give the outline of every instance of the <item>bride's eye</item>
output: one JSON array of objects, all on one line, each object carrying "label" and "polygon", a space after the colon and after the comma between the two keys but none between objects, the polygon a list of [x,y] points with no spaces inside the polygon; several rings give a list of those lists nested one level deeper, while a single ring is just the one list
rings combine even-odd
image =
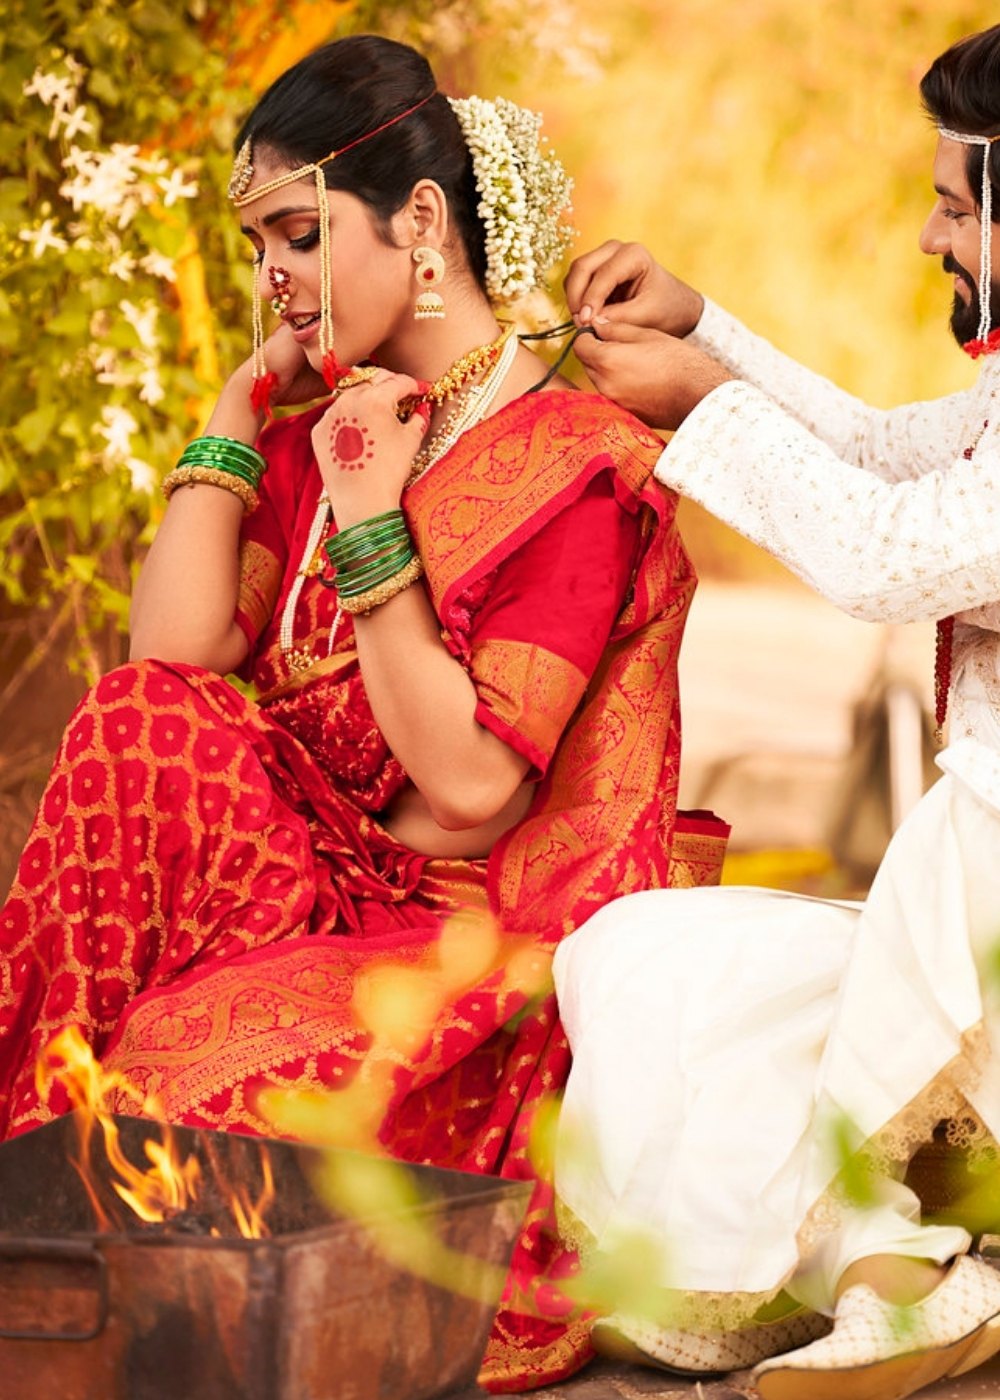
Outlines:
[{"label": "bride's eye", "polygon": [[319,238],[319,227],[318,225],[308,232],[298,237],[289,240],[289,246],[298,251],[302,251],[307,250],[315,246]]}]

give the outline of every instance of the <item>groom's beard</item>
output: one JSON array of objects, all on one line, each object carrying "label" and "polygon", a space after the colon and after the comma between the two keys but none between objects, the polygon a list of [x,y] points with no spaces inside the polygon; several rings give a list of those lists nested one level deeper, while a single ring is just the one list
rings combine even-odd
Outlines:
[{"label": "groom's beard", "polygon": [[[946,273],[959,276],[969,289],[971,300],[967,303],[955,292],[949,327],[960,347],[977,337],[979,328],[980,306],[977,285],[965,268],[958,264],[951,254],[943,256],[943,268]],[[990,299],[991,327],[1000,326],[1000,283],[992,282]]]}]

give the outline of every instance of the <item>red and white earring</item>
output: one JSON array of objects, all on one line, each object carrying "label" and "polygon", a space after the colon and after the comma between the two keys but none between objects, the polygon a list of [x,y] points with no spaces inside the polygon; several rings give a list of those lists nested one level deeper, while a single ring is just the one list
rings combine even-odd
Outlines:
[{"label": "red and white earring", "polygon": [[416,266],[415,275],[420,291],[414,307],[414,319],[444,319],[445,315],[444,302],[439,293],[430,289],[443,280],[446,266],[443,256],[437,249],[421,244],[413,250],[412,257]]},{"label": "red and white earring", "polygon": [[287,309],[290,301],[290,275],[288,271],[280,267],[268,267],[268,279],[275,294],[270,303],[273,313],[277,316],[282,316]]}]

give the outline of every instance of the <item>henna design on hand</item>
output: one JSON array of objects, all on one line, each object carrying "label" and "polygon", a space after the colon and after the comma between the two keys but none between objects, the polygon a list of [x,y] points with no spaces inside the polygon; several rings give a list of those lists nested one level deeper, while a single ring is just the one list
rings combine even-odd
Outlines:
[{"label": "henna design on hand", "polygon": [[364,470],[364,463],[374,458],[374,447],[369,429],[363,425],[359,425],[359,420],[355,417],[349,418],[344,416],[335,418],[331,423],[329,440],[331,455],[342,471]]}]

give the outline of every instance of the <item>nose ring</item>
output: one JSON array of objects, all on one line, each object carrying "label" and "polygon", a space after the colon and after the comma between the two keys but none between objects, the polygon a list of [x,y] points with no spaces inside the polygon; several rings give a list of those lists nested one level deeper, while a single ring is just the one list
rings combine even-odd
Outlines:
[{"label": "nose ring", "polygon": [[290,275],[288,271],[280,267],[269,267],[267,272],[269,283],[276,293],[271,302],[271,308],[275,315],[280,316],[286,311],[290,301]]}]

